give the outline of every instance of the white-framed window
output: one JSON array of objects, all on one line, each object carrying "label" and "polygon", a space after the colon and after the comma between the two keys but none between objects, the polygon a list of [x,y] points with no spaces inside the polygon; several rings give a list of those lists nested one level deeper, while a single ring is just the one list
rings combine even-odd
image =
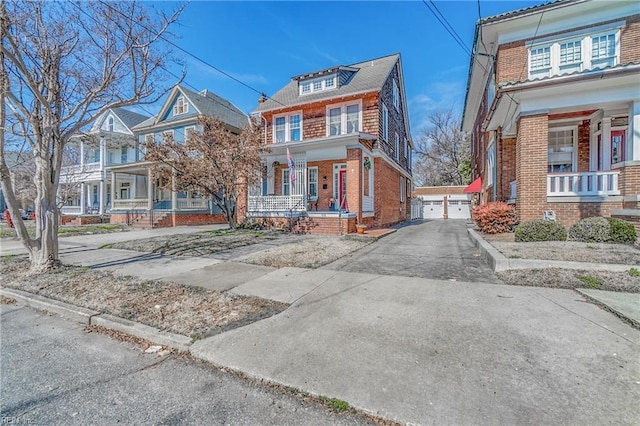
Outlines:
[{"label": "white-framed window", "polygon": [[393,79],[393,85],[392,89],[393,101],[394,106],[399,112],[400,108],[400,97],[399,88],[397,83],[395,79]]},{"label": "white-framed window", "polygon": [[573,126],[567,126],[563,127],[556,127],[549,129],[548,138],[548,172],[552,173],[557,172],[569,172],[576,171],[577,167],[577,127]]},{"label": "white-framed window", "polygon": [[282,170],[282,195],[286,196],[290,195],[290,175],[289,170],[290,169],[286,168]]},{"label": "white-framed window", "polygon": [[400,139],[398,133],[396,132],[394,136],[394,147],[395,159],[398,160],[399,160],[400,156]]},{"label": "white-framed window", "polygon": [[315,167],[308,167],[308,194],[309,198],[313,200],[317,200],[318,194],[318,167],[314,166]]},{"label": "white-framed window", "polygon": [[382,137],[384,141],[388,141],[388,127],[389,117],[388,110],[385,104],[383,102],[382,105]]},{"label": "white-framed window", "polygon": [[108,130],[109,132],[113,132],[114,130],[114,120],[113,116],[109,116],[108,121]]},{"label": "white-framed window", "polygon": [[599,35],[591,37],[591,58],[592,66],[597,67],[612,66],[616,65],[616,33],[608,33],[610,34]]},{"label": "white-framed window", "polygon": [[404,177],[400,177],[400,202],[403,203],[405,202],[405,192],[406,188],[405,179]]},{"label": "white-framed window", "polygon": [[121,145],[121,162],[122,164],[127,163],[128,159],[128,147],[127,145],[123,145],[122,147]]},{"label": "white-framed window", "polygon": [[581,71],[582,63],[582,40],[574,40],[560,43],[559,46],[560,51],[559,54],[559,65],[561,73],[568,72]]},{"label": "white-framed window", "polygon": [[405,159],[408,159],[408,141],[406,137],[404,138],[403,155]]},{"label": "white-framed window", "polygon": [[154,134],[146,134],[145,137],[145,144],[148,145],[153,145],[155,142],[155,138]]},{"label": "white-framed window", "polygon": [[195,126],[189,126],[184,128],[184,140],[186,144],[192,137],[195,134],[196,128]]},{"label": "white-framed window", "polygon": [[609,29],[596,34],[592,33],[588,34],[584,31],[567,34],[566,38],[553,41],[546,41],[529,46],[529,78],[533,79],[582,71],[591,69],[617,65],[619,61],[619,29]]},{"label": "white-framed window", "polygon": [[178,115],[186,113],[189,111],[189,106],[188,102],[186,102],[184,96],[179,96],[181,97],[178,97],[175,104],[173,108],[173,111],[174,115]]},{"label": "white-framed window", "polygon": [[168,130],[163,132],[163,140],[166,141],[174,141],[174,130]]},{"label": "white-framed window", "polygon": [[303,95],[333,89],[337,87],[336,80],[337,76],[335,74],[330,76],[325,76],[318,78],[303,81],[299,83],[299,91],[300,95]]},{"label": "white-framed window", "polygon": [[361,102],[359,101],[355,103],[347,103],[331,105],[327,106],[326,112],[327,120],[327,136],[331,136],[345,134],[356,133],[360,132],[361,114]]},{"label": "white-framed window", "polygon": [[536,77],[545,76],[549,75],[551,67],[551,46],[540,46],[536,47],[531,47],[529,54],[529,62],[530,74]]},{"label": "white-framed window", "polygon": [[302,112],[297,112],[286,115],[282,115],[274,117],[273,135],[275,143],[280,143],[296,141],[302,141]]}]

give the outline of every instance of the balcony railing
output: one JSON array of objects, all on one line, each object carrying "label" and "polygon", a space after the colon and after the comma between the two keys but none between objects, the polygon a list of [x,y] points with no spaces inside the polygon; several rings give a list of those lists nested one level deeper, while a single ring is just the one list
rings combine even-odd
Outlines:
[{"label": "balcony railing", "polygon": [[66,166],[62,168],[62,175],[68,175],[85,173],[89,173],[101,170],[101,162],[91,162],[93,163],[88,163],[77,165]]},{"label": "balcony railing", "polygon": [[547,174],[547,196],[600,196],[619,195],[618,182],[619,171],[605,171],[603,172],[565,173]]},{"label": "balcony railing", "polygon": [[306,205],[303,195],[293,195],[289,196],[248,196],[248,212],[269,212],[306,211]]}]

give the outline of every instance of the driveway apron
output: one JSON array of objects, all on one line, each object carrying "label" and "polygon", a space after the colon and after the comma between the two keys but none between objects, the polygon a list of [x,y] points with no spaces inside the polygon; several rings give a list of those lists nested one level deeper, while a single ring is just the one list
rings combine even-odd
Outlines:
[{"label": "driveway apron", "polygon": [[467,233],[467,221],[450,219],[416,222],[400,227],[396,233],[381,239],[372,245],[324,267],[328,269],[350,272],[363,272],[375,274],[428,278],[453,281],[500,283],[487,263],[483,260],[479,251],[472,243]]}]

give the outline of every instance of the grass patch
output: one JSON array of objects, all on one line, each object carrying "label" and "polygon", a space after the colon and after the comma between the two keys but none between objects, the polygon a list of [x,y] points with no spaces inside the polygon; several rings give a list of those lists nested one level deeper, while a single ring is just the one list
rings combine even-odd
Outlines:
[{"label": "grass patch", "polygon": [[349,410],[350,406],[349,406],[348,402],[335,398],[329,398],[324,396],[320,396],[319,399],[321,403],[333,411],[338,413],[343,412]]},{"label": "grass patch", "polygon": [[604,283],[604,280],[600,278],[587,275],[582,275],[584,276],[578,276],[579,279],[586,284],[587,284],[588,288],[597,289],[601,288]]},{"label": "grass patch", "polygon": [[628,272],[629,276],[634,277],[640,277],[640,270],[639,270],[636,268],[631,268]]}]

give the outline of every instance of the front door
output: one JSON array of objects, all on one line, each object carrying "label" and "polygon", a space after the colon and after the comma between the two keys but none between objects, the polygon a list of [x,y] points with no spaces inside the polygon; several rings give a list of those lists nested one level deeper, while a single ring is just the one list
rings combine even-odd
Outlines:
[{"label": "front door", "polygon": [[339,204],[341,210],[347,210],[346,195],[347,191],[346,182],[346,170],[339,170],[338,200]]}]

